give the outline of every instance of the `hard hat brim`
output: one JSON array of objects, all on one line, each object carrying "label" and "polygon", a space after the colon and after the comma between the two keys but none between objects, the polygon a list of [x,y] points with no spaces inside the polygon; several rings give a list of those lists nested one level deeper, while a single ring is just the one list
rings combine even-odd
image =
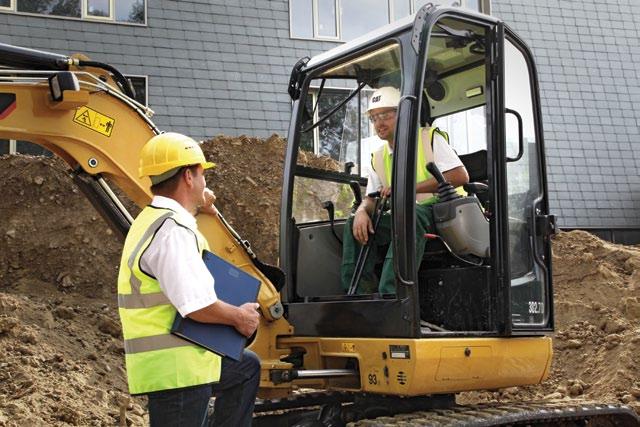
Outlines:
[{"label": "hard hat brim", "polygon": [[216,168],[216,164],[212,162],[204,162],[206,163],[202,163],[203,170],[204,169]]}]

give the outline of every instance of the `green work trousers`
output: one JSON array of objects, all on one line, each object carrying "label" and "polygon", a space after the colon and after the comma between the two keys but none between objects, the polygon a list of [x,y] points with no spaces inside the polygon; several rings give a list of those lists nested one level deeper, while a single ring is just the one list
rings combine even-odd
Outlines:
[{"label": "green work trousers", "polygon": [[[375,236],[369,236],[371,247],[365,263],[357,290],[358,294],[365,294],[378,292],[382,294],[395,293],[395,275],[393,269],[393,251],[391,243],[391,217],[390,213],[385,213],[379,223]],[[343,254],[341,270],[341,276],[342,286],[346,292],[349,288],[354,272],[359,253],[362,247],[353,236],[353,216],[345,224],[343,235]],[[423,256],[426,243],[425,233],[433,233],[435,230],[431,205],[423,205],[417,204],[416,209],[416,265],[420,265]],[[376,263],[384,261],[379,282],[374,271]]]}]

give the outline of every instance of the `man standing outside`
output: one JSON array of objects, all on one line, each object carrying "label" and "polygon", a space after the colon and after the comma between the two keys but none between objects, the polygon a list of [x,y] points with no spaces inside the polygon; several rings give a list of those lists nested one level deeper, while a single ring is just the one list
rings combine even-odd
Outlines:
[{"label": "man standing outside", "polygon": [[153,137],[144,146],[140,155],[139,177],[149,176],[152,182],[151,191],[154,196],[149,206],[145,207],[132,224],[125,241],[118,278],[118,294],[119,310],[123,331],[128,384],[130,394],[148,394],[150,426],[207,426],[207,405],[214,391],[220,393],[215,402],[212,426],[250,426],[254,403],[259,383],[260,361],[253,352],[246,350],[240,362],[218,355],[171,334],[170,329],[177,313],[200,322],[230,325],[247,337],[255,332],[259,323],[258,304],[249,302],[237,308],[218,299],[214,289],[214,280],[202,260],[202,251],[209,248],[207,242],[198,230],[195,217],[199,210],[215,214],[213,193],[205,187],[204,170],[215,165],[206,160],[198,143],[189,137],[175,133],[165,133]]},{"label": "man standing outside", "polygon": [[[416,183],[416,249],[417,265],[421,263],[426,242],[423,234],[435,232],[431,205],[437,201],[437,182],[426,169],[426,164],[432,161],[437,165],[447,181],[455,187],[461,186],[468,182],[468,175],[466,169],[445,138],[445,134],[436,128],[420,128],[418,137]],[[391,197],[392,159],[396,126],[396,115],[400,97],[399,89],[387,86],[377,89],[372,95],[367,112],[378,136],[387,142],[372,154],[371,165],[373,169],[369,175],[366,193],[370,194],[380,190],[380,197]],[[375,198],[367,196],[344,227],[342,267],[341,271],[343,288],[348,289],[354,273],[355,265],[361,245],[367,244],[374,230],[371,216],[375,208]],[[379,223],[374,244],[371,248],[363,270],[358,289],[360,293],[372,293],[377,291],[383,294],[395,292],[395,280],[392,257],[392,244],[387,250],[379,283],[373,271],[381,250],[391,242],[391,215],[384,215]]]}]

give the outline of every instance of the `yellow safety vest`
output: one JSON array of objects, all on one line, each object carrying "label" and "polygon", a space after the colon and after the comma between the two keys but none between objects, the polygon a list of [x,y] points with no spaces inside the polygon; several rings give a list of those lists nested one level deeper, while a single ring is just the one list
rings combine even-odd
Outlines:
[{"label": "yellow safety vest", "polygon": [[158,280],[142,271],[140,267],[140,258],[153,239],[156,232],[166,220],[170,219],[194,232],[200,252],[208,247],[206,240],[198,231],[188,227],[180,222],[180,215],[172,210],[147,206],[133,222],[125,241],[118,277],[118,295],[119,313],[123,329],[126,369],[130,394],[142,394],[160,390],[175,389],[220,381],[221,360],[219,356],[169,333],[177,311],[161,290]]},{"label": "yellow safety vest", "polygon": [[[434,136],[434,132],[440,134],[448,143],[448,134],[436,128],[429,128],[428,137],[428,143],[423,143],[423,132],[426,128],[420,128],[418,135],[417,169],[416,172],[416,183],[420,183],[432,177],[426,168],[427,163],[434,161],[433,148],[431,142]],[[383,146],[372,154],[372,166],[374,170],[380,178],[385,187],[389,187],[392,173],[392,159],[388,144],[386,142]],[[428,205],[438,201],[437,193],[416,193],[416,201],[420,204]],[[461,187],[457,187],[456,191],[463,196],[467,194]]]}]

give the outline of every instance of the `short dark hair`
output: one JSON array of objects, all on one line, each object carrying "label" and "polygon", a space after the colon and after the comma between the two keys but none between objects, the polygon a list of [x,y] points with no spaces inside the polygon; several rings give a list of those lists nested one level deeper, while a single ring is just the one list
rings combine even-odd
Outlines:
[{"label": "short dark hair", "polygon": [[190,170],[194,175],[199,165],[197,164],[195,165],[184,166],[179,169],[177,173],[170,178],[157,184],[151,186],[150,189],[153,195],[160,194],[173,193],[177,188],[180,180],[185,170]]}]

